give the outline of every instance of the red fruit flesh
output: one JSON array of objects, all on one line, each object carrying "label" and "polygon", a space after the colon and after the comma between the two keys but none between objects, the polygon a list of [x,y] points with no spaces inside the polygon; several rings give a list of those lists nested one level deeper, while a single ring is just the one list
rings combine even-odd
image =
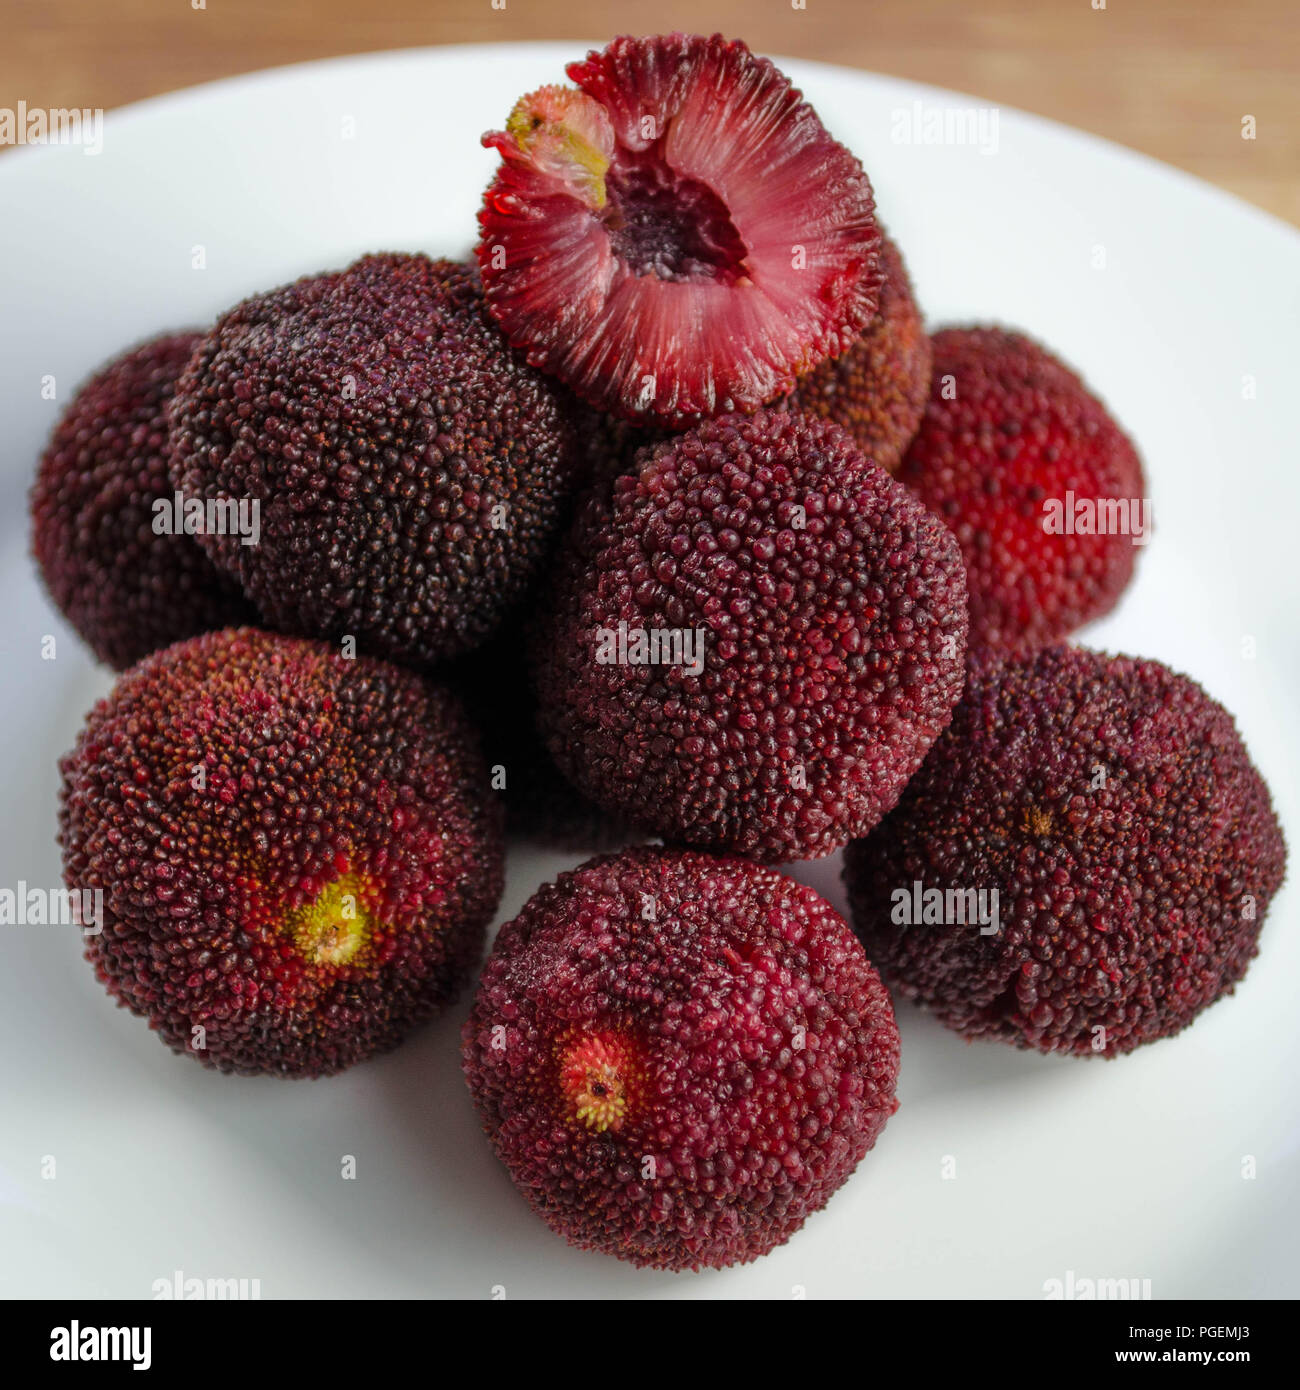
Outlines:
[{"label": "red fruit flesh", "polygon": [[505,130],[483,137],[504,159],[481,210],[478,254],[489,308],[511,341],[595,407],[648,422],[683,426],[725,411],[754,409],[793,387],[796,377],[848,347],[873,319],[878,301],[880,240],[870,184],[857,159],[830,137],[813,110],[777,69],[738,41],[675,34],[647,39],[621,38],[567,70],[580,90],[546,87],[519,102]]},{"label": "red fruit flesh", "polygon": [[[930,388],[931,346],[902,256],[890,238],[882,233],[881,252],[882,281],[878,313],[868,328],[845,352],[827,359],[800,379],[794,390],[771,406],[816,415],[843,427],[867,457],[895,475],[924,414]],[[634,471],[637,450],[673,437],[673,430],[652,428],[584,406],[575,413],[583,476],[593,483]]]}]

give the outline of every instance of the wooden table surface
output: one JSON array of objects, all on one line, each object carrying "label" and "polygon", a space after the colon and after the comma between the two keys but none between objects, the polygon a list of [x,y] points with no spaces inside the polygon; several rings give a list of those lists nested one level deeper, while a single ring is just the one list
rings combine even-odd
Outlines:
[{"label": "wooden table surface", "polygon": [[[1300,28],[1296,0],[907,0],[660,0],[647,4],[601,0],[0,0],[0,107],[112,107],[192,84],[265,67],[368,50],[487,40],[568,39],[602,41],[616,33],[680,28],[739,36],[761,51],[827,60],[940,85],[1081,127],[1178,166],[1300,225]],[[1242,139],[1245,117],[1254,117],[1255,139]]]}]

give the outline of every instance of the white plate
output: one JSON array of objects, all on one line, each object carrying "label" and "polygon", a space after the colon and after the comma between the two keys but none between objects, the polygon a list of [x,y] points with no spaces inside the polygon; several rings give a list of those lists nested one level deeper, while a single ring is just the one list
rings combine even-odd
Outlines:
[{"label": "white plate", "polygon": [[[1293,998],[1300,962],[1291,888],[1275,902],[1260,956],[1243,985],[1182,1035],[1111,1063],[1052,1059],[962,1040],[904,1006],[901,1108],[855,1177],[786,1247],[746,1268],[691,1277],[651,1273],[570,1249],[531,1216],[482,1138],[459,1072],[458,1035],[468,999],[390,1056],[314,1085],[227,1078],[166,1052],[140,1020],[110,1006],[68,931],[0,926],[0,1293],[150,1297],[155,1279],[185,1276],[258,1278],[263,1296],[644,1296],[1041,1296],[1048,1279],[1145,1277],[1155,1297],[1296,1294],[1299,1036]],[[906,145],[891,138],[915,111],[973,108],[974,100],[872,75],[794,61],[786,65],[830,125],[864,160],[930,320],[995,319],[1030,329],[1079,366],[1138,440],[1149,471],[1158,531],[1118,612],[1084,635],[1097,644],[1159,658],[1193,674],[1234,711],[1298,851],[1294,521],[1300,509],[1295,417],[1300,239],[1292,228],[1164,166],[1022,113],[1000,111],[996,147]],[[0,808],[0,886],[57,885],[55,759],[71,744],[91,700],[110,686],[39,591],[27,557],[26,489],[42,442],[80,379],[127,344],[166,328],[202,323],[245,295],[381,248],[461,254],[473,243],[477,202],[497,158],[477,145],[524,91],[556,79],[582,44],[423,50],[288,68],[168,96],[109,116],[99,157],[73,147],[20,151],[0,159],[0,386],[4,439],[0,549],[5,607],[0,714],[6,769]],[[512,856],[502,920],[570,860],[525,850]],[[842,906],[835,863],[800,871]],[[44,633],[58,634],[57,660],[41,659]],[[340,1178],[342,1155],[356,1155],[357,1180]],[[41,399],[44,375],[56,377],[58,401]]]}]

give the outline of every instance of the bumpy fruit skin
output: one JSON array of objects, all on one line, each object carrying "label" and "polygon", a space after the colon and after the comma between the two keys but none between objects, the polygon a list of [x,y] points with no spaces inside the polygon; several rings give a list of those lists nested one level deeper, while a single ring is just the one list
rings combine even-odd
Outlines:
[{"label": "bumpy fruit skin", "polygon": [[[1245,975],[1270,901],[1284,878],[1286,850],[1267,787],[1250,760],[1229,714],[1190,679],[1153,662],[1060,647],[1012,659],[986,653],[974,657],[968,687],[952,721],[890,815],[868,838],[849,846],[845,871],[855,928],[888,982],[967,1037],[987,1037],[1042,1051],[1112,1057],[1178,1032]],[[896,923],[893,893],[923,888],[998,891],[1000,931],[985,937],[976,926]]]},{"label": "bumpy fruit skin", "polygon": [[60,834],[67,885],[103,891],[103,931],[87,938],[87,955],[110,994],[153,1026],[169,1046],[223,1072],[309,1078],[332,1074],[395,1045],[454,996],[477,961],[504,882],[500,817],[471,728],[453,697],[411,673],[371,659],[346,660],[322,644],[243,628],[204,635],[157,653],[126,673],[92,712],[74,750],[63,759]]},{"label": "bumpy fruit skin", "polygon": [[878,305],[880,241],[870,184],[858,161],[828,134],[814,111],[769,60],[756,58],[741,41],[674,34],[645,38],[622,37],[567,69],[577,88],[545,87],[519,100],[504,130],[483,137],[503,158],[481,208],[478,257],[490,310],[512,343],[596,408],[654,424],[682,427],[730,410],[749,411],[792,389],[798,376],[850,346],[874,317]]},{"label": "bumpy fruit skin", "polygon": [[[823,856],[869,829],[892,805],[949,717],[962,688],[966,635],[965,581],[956,542],[916,498],[863,456],[841,429],[825,421],[776,410],[720,418],[639,455],[640,470],[593,492],[577,518],[532,644],[541,730],[560,769],[590,800],[667,839],[777,862]],[[702,665],[633,663],[633,636],[667,633],[687,634]]]},{"label": "bumpy fruit skin", "polygon": [[643,838],[621,818],[605,812],[579,793],[560,773],[537,730],[537,710],[525,659],[527,640],[524,620],[511,620],[500,633],[445,673],[448,682],[472,713],[481,732],[485,759],[505,807],[507,833],[551,848],[588,854],[617,848]]},{"label": "bumpy fruit skin", "polygon": [[678,1270],[749,1262],[787,1240],[853,1172],[894,1111],[900,1044],[888,994],[843,919],[815,891],[748,861],[643,847],[594,860],[542,887],[498,936],[464,1031],[464,1071],[488,1136],[536,1214],[570,1243],[655,1268]]},{"label": "bumpy fruit skin", "polygon": [[843,353],[826,361],[801,378],[794,391],[782,402],[789,408],[815,413],[844,427],[867,456],[891,473],[896,473],[905,452],[917,432],[930,392],[932,356],[931,346],[901,253],[891,239],[882,235],[881,262],[883,276],[878,314],[858,339]]},{"label": "bumpy fruit skin", "polygon": [[316,276],[246,301],[225,316],[203,342],[178,388],[171,415],[174,475],[179,486],[196,497],[256,497],[261,507],[261,543],[243,547],[235,537],[202,537],[215,559],[237,575],[271,627],[303,635],[356,640],[360,650],[424,669],[473,647],[488,637],[538,573],[563,520],[577,468],[569,411],[557,391],[513,353],[483,311],[481,291],[472,267],[415,255],[366,256],[344,272]]},{"label": "bumpy fruit skin", "polygon": [[186,332],[152,339],[117,358],[82,386],[60,420],[41,460],[31,498],[33,553],[53,601],[102,662],[120,671],[154,650],[196,633],[250,620],[254,612],[234,581],[215,567],[191,535],[155,534],[153,502],[174,497],[168,472],[166,410],[177,379],[202,335]]},{"label": "bumpy fruit skin", "polygon": [[1089,503],[1114,499],[1140,503],[1146,494],[1142,466],[1132,443],[1075,373],[1030,338],[996,328],[949,328],[934,334],[930,403],[897,475],[949,525],[962,547],[970,586],[971,647],[1030,649],[1056,642],[1079,626],[1110,612],[1132,576],[1137,550],[1131,534],[1050,533],[1047,507],[1066,507],[1072,495]]}]

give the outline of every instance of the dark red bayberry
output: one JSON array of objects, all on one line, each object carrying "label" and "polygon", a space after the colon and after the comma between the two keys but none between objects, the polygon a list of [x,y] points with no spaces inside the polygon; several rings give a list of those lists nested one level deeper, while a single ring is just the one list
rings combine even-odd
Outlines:
[{"label": "dark red bayberry", "polygon": [[352,636],[360,650],[423,669],[468,650],[489,637],[539,574],[565,515],[578,467],[567,403],[556,389],[515,355],[485,314],[476,275],[470,267],[417,255],[366,256],[344,272],[311,277],[244,302],[225,316],[203,342],[179,386],[172,410],[173,469],[178,487],[197,498],[256,498],[261,514],[261,540],[250,547],[229,534],[201,537],[213,557],[239,577],[270,627],[338,641]]},{"label": "dark red bayberry", "polygon": [[158,652],[126,673],[92,712],[74,750],[64,758],[60,830],[66,884],[104,894],[102,930],[87,937],[87,953],[101,981],[119,1002],[146,1019],[168,1045],[222,1071],[308,1077],[331,1074],[389,1048],[455,996],[478,957],[504,882],[500,818],[472,732],[458,704],[445,691],[385,662],[343,659],[323,644],[244,629],[207,634]]},{"label": "dark red bayberry", "polygon": [[52,599],[100,660],[120,671],[156,649],[199,632],[251,620],[254,611],[233,579],[216,568],[192,535],[175,526],[174,490],[168,472],[166,409],[177,379],[202,335],[185,333],[152,339],[108,364],[78,391],[57,426],[42,458],[31,498],[34,554]]},{"label": "dark red bayberry", "polygon": [[947,720],[962,687],[966,632],[965,581],[956,542],[912,494],[863,457],[843,430],[825,421],[779,410],[714,420],[639,455],[639,469],[595,492],[578,517],[533,644],[541,728],[557,764],[584,795],[651,833],[669,839],[779,862],[824,855],[869,829],[889,809]]},{"label": "dark red bayberry", "polygon": [[[1227,712],[1191,680],[1157,663],[1061,647],[1014,659],[978,656],[953,719],[885,822],[845,854],[854,925],[888,982],[967,1037],[989,1037],[1048,1052],[1114,1056],[1181,1030],[1241,979],[1255,954],[1266,911],[1284,876],[1286,850],[1269,794]],[[968,909],[981,893],[997,908],[997,931],[982,931]],[[952,902],[947,920],[915,919],[929,891],[936,911]]]},{"label": "dark red bayberry", "polygon": [[463,1034],[467,1082],[494,1148],[536,1213],[572,1244],[660,1269],[721,1267],[754,1259],[789,1239],[850,1175],[895,1111],[899,1040],[888,995],[843,919],[815,891],[751,862],[645,847],[594,860],[542,887],[498,936]]},{"label": "dark red bayberry", "polygon": [[929,406],[898,474],[951,529],[961,545],[970,586],[971,647],[1031,648],[1050,643],[1111,610],[1132,577],[1138,545],[1149,539],[1150,512],[1140,460],[1130,441],[1075,373],[1037,344],[1019,334],[988,328],[949,328],[933,335],[934,362]]}]

